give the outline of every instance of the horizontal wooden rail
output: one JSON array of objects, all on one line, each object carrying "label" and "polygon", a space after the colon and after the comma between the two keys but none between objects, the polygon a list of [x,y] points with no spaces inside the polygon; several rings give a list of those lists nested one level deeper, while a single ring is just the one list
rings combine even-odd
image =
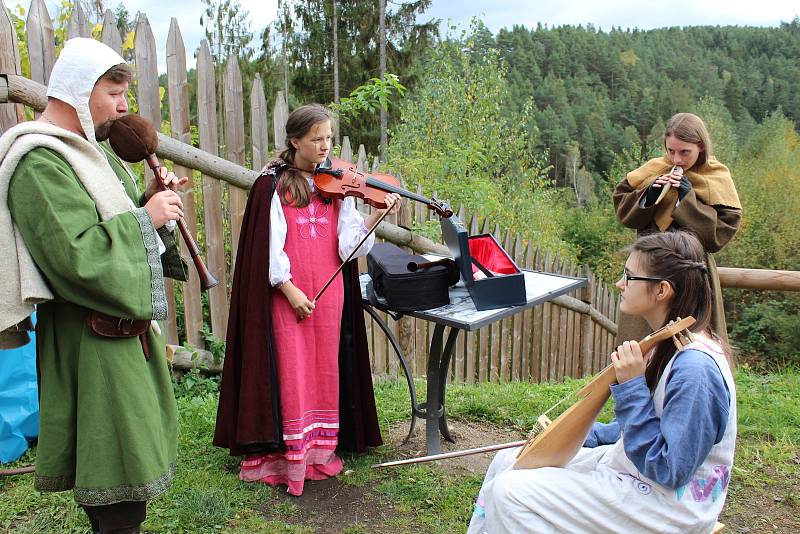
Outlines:
[{"label": "horizontal wooden rail", "polygon": [[609,319],[592,306],[585,302],[567,295],[561,295],[551,300],[552,303],[567,309],[584,315],[588,315],[604,329],[614,335],[617,335],[617,324],[613,321]]},{"label": "horizontal wooden rail", "polygon": [[793,291],[800,291],[800,271],[734,268],[726,267],[718,267],[718,273],[721,286],[725,288],[768,290]]}]

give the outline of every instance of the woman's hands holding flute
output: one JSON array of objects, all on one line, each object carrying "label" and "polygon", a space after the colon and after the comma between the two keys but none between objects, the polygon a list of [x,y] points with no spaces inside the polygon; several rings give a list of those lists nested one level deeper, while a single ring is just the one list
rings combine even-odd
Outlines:
[{"label": "woman's hands holding flute", "polygon": [[665,185],[669,187],[679,188],[681,183],[681,179],[683,175],[683,171],[682,167],[675,165],[670,171],[670,172],[657,178],[654,183],[655,186],[660,187]]}]

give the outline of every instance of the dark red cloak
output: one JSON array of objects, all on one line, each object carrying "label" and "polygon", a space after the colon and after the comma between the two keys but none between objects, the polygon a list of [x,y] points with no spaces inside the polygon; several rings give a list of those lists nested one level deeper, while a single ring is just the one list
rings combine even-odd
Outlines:
[{"label": "dark red cloak", "polygon": [[[241,229],[232,287],[226,349],[213,445],[230,449],[230,455],[239,455],[283,451],[278,385],[272,333],[269,275],[270,208],[279,168],[258,177],[250,192]],[[377,417],[361,295],[356,261],[350,261],[343,270],[344,298],[339,356],[340,416],[339,448],[359,452],[382,443]]]}]

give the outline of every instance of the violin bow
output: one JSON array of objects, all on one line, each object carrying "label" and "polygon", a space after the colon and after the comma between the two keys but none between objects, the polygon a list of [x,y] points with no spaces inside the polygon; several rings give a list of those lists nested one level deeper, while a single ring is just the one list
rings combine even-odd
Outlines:
[{"label": "violin bow", "polygon": [[375,224],[369,230],[364,236],[358,244],[351,252],[334,273],[317,293],[312,301],[314,304],[333,281],[337,275],[341,272],[347,262],[351,260],[355,254],[361,247],[371,234],[375,231],[378,226],[390,212],[390,208],[387,208]]}]

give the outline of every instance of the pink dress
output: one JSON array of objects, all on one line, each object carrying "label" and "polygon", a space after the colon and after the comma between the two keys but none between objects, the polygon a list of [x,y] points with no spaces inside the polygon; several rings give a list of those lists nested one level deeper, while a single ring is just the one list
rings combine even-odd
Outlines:
[{"label": "pink dress", "polygon": [[[340,273],[320,298],[312,315],[298,323],[295,313],[283,293],[277,290],[272,291],[273,334],[276,348],[283,436],[286,446],[286,452],[252,456],[241,462],[240,480],[263,482],[272,485],[286,484],[291,495],[302,495],[305,479],[318,480],[337,475],[343,468],[342,460],[335,454],[339,427],[339,392],[338,359],[341,317],[343,302],[343,281]],[[310,204],[303,208],[282,205],[287,227],[284,250],[291,263],[292,282],[311,299],[341,264],[338,248],[337,228],[340,208],[338,201],[326,204],[315,193]]]}]

